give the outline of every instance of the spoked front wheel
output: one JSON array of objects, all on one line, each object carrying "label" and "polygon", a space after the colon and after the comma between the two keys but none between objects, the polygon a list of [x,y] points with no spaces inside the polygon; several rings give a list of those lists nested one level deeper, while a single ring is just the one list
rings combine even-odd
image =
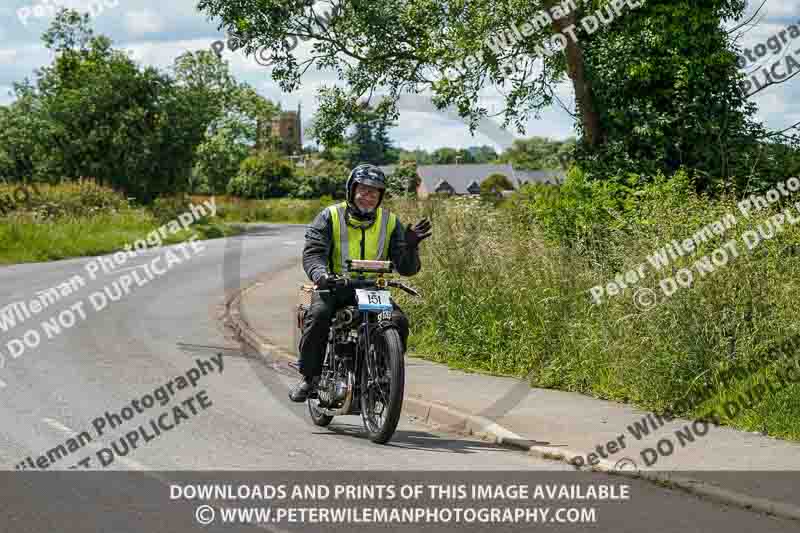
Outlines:
[{"label": "spoked front wheel", "polygon": [[395,329],[389,328],[376,335],[374,344],[370,348],[365,364],[361,365],[360,391],[362,418],[371,441],[378,444],[384,444],[390,440],[397,427],[401,413],[404,390],[404,364],[401,338]]},{"label": "spoked front wheel", "polygon": [[325,427],[330,424],[334,417],[323,413],[319,409],[319,400],[316,398],[309,398],[307,401],[310,416],[314,424],[321,427]]}]

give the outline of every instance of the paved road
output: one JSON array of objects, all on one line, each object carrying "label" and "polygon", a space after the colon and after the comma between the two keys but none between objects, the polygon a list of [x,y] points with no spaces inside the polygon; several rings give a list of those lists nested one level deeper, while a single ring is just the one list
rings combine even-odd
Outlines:
[{"label": "paved road", "polygon": [[[265,272],[276,271],[296,260],[303,239],[303,226],[257,225],[248,236],[205,242],[203,252],[170,248],[181,261],[170,264],[167,272],[142,285],[100,311],[95,311],[88,296],[133,270],[146,277],[140,266],[166,251],[149,251],[112,273],[89,281],[86,258],[43,264],[21,265],[0,269],[0,302],[33,299],[37,293],[79,274],[88,284],[7,331],[0,331],[0,348],[4,357],[0,375],[0,463],[3,469],[12,470],[29,456],[33,462],[60,444],[69,449],[65,457],[56,458],[49,470],[65,469],[89,457],[92,466],[100,470],[98,452],[141,424],[146,428],[135,449],[118,451],[108,469],[173,471],[228,470],[363,470],[547,471],[553,474],[571,469],[562,463],[544,461],[463,436],[443,434],[404,418],[390,446],[375,446],[359,435],[360,420],[354,416],[337,420],[329,430],[312,426],[303,407],[286,400],[286,388],[296,379],[247,354],[224,331],[219,320],[226,293]],[[724,522],[726,531],[788,531],[796,524],[702,501],[695,497],[632,481],[637,503],[612,523],[619,531],[716,531]],[[82,301],[83,319],[74,306],[75,324],[66,330],[70,313],[61,316],[65,330],[49,339],[39,324],[73,306]],[[14,359],[6,344],[35,327],[43,338],[41,344]],[[114,430],[107,425],[136,399],[144,413]],[[164,411],[168,414],[160,435],[145,422]],[[162,407],[155,391],[169,382],[173,394]],[[178,376],[196,377],[197,388],[182,389]],[[173,407],[192,395],[195,401],[182,404],[183,418],[174,413]],[[222,370],[210,370],[216,353],[222,353]],[[111,412],[101,437],[97,427],[107,411]],[[208,375],[201,375],[196,360],[206,361]],[[145,397],[154,395],[156,404],[147,409]],[[93,442],[78,441],[84,430]],[[80,442],[79,450],[68,446]],[[148,433],[152,440],[141,443]]]}]

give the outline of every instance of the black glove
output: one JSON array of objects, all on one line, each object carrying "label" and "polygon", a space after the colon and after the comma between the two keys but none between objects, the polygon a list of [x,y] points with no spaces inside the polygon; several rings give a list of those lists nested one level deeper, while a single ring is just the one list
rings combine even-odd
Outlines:
[{"label": "black glove", "polygon": [[330,278],[328,274],[323,274],[317,278],[316,284],[317,290],[328,290],[330,285]]},{"label": "black glove", "polygon": [[342,289],[346,288],[349,284],[349,280],[345,278],[328,274],[323,274],[317,279],[316,285],[318,290]]},{"label": "black glove", "polygon": [[413,228],[409,225],[406,231],[406,240],[410,247],[417,247],[421,241],[431,236],[431,223],[429,219],[425,218],[418,223]]}]

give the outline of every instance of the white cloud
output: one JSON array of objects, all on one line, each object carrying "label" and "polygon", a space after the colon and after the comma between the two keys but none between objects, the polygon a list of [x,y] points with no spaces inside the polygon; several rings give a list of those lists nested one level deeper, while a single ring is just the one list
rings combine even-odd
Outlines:
[{"label": "white cloud", "polygon": [[15,49],[0,49],[0,64],[10,64],[15,61],[18,55],[18,51]]},{"label": "white cloud", "polygon": [[164,18],[148,9],[137,11],[129,11],[125,13],[125,27],[133,36],[141,36],[146,34],[159,32],[164,29]]},{"label": "white cloud", "polygon": [[[765,12],[768,17],[779,17],[798,18],[796,0],[769,0],[762,12]],[[760,5],[759,1],[756,5]]]}]

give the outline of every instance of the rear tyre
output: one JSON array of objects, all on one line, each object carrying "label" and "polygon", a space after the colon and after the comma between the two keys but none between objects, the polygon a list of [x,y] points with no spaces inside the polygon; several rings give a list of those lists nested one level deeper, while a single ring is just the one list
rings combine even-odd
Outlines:
[{"label": "rear tyre", "polygon": [[394,328],[387,328],[374,337],[374,343],[367,355],[368,361],[361,365],[360,395],[362,420],[372,442],[383,445],[390,440],[395,431],[400,419],[404,390],[404,364],[402,344],[399,333]]}]

